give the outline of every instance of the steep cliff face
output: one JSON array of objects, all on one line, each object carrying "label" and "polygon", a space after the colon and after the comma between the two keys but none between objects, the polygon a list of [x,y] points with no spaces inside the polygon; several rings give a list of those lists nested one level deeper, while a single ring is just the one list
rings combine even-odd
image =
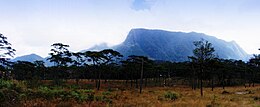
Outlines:
[{"label": "steep cliff face", "polygon": [[[91,50],[92,51],[97,50],[99,51],[103,49],[110,48],[118,51],[126,57],[130,55],[140,55],[147,56],[152,59],[156,60],[175,61],[179,62],[188,60],[187,56],[192,56],[194,52],[192,52],[195,47],[192,42],[203,39],[207,40],[212,44],[216,51],[214,52],[221,58],[227,59],[248,60],[249,56],[237,43],[233,41],[229,42],[219,39],[215,37],[206,35],[201,33],[192,32],[188,33],[180,32],[173,32],[161,30],[136,29],[132,29],[129,33],[125,41],[117,46],[109,47],[105,44],[96,45],[93,47],[83,51]],[[32,55],[27,55],[15,58],[11,61],[17,61],[19,60],[32,62],[38,60],[43,60],[48,66],[52,66],[53,64],[46,60],[48,58],[43,58],[35,54],[30,54]]]},{"label": "steep cliff face", "polygon": [[178,32],[174,32],[159,30],[137,29],[132,29],[129,33],[125,41],[121,44],[113,47],[113,49],[117,50],[125,56],[132,55],[142,55],[147,56],[153,59],[159,60],[178,61],[188,61],[187,56],[189,56],[193,55],[192,51],[195,47],[194,48],[193,42],[196,41],[203,39],[207,40],[211,43],[212,43],[216,51],[215,53],[221,58],[230,59],[239,59],[244,60],[248,56],[246,52],[237,44],[233,41],[231,42],[227,42],[225,41],[212,36],[204,35],[206,34],[192,32],[188,33]]}]

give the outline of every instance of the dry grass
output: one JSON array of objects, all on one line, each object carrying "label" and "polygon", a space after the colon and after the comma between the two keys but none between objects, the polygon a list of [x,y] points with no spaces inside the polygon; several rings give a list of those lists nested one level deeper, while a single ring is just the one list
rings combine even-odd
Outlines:
[{"label": "dry grass", "polygon": [[[202,98],[200,95],[200,91],[198,90],[193,90],[192,91],[190,87],[180,86],[176,86],[178,87],[161,87],[145,88],[143,93],[139,94],[137,90],[133,91],[125,91],[121,93],[122,98],[117,100],[112,100],[114,101],[116,106],[123,106],[127,105],[132,106],[158,107],[160,106],[163,107],[167,107],[171,106],[176,107],[204,107],[208,106],[215,107],[213,106],[228,107],[256,107],[260,106],[260,100],[253,99],[256,97],[260,97],[260,86],[252,87],[248,88],[240,87],[229,87],[224,90],[230,93],[231,94],[222,94],[223,90],[222,88],[217,88],[213,91],[212,92],[210,88],[205,88],[204,91],[204,95]],[[177,100],[173,101],[169,100],[166,100],[162,98],[164,93],[168,91],[172,91],[176,92],[180,94],[180,96]],[[252,92],[250,94],[240,95],[234,93],[240,91],[248,91]],[[120,94],[120,93],[117,92],[117,94]]]},{"label": "dry grass", "polygon": [[[184,86],[164,87],[147,87],[143,89],[143,93],[140,94],[138,89],[126,87],[113,87],[111,93],[108,98],[112,100],[112,104],[105,102],[95,101],[91,103],[90,107],[101,107],[105,106],[122,107],[260,107],[260,85],[256,85],[255,87],[248,87],[246,88],[242,86],[230,87],[226,87],[224,91],[221,87],[214,88],[214,91],[211,91],[211,88],[204,88],[204,95],[202,98],[200,95],[200,89],[192,90],[191,87]],[[63,102],[59,100],[51,101],[44,100],[38,99],[32,100],[23,102],[24,106],[29,107],[73,107],[87,107],[89,106],[88,102],[78,103],[75,101],[69,101]],[[178,93],[178,99],[174,100],[169,100],[164,98],[164,94],[168,91]],[[103,92],[108,90],[108,85],[103,84],[102,88],[103,89],[99,91],[95,90],[95,95],[102,95],[102,91]],[[247,92],[247,94],[238,95],[236,92]],[[226,94],[222,94],[223,91],[229,92]],[[116,84],[110,84],[111,86]],[[89,81],[85,83],[90,83]]]}]

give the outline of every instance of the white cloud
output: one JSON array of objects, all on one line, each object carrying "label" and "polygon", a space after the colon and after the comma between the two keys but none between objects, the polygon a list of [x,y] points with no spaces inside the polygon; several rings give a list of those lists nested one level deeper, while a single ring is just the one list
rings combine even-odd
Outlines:
[{"label": "white cloud", "polygon": [[150,10],[153,5],[155,1],[156,0],[133,0],[132,5],[131,3],[131,8],[134,10],[138,11],[143,10]]}]

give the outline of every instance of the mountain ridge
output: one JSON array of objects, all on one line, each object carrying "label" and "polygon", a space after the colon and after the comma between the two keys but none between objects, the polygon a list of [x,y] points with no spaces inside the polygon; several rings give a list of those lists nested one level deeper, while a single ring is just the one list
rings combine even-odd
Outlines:
[{"label": "mountain ridge", "polygon": [[[197,41],[202,39],[202,38],[208,41],[212,44],[216,51],[216,54],[221,58],[228,59],[247,60],[249,55],[234,41],[232,41],[228,42],[221,39],[219,39],[213,36],[207,35],[203,33],[191,32],[185,33],[187,32],[182,32],[178,31],[176,32],[157,29],[152,29],[136,28],[130,30],[125,40],[120,44],[110,47],[108,47],[106,43],[98,44],[88,49],[83,50],[80,52],[87,51],[93,51],[100,50],[108,48],[114,49],[122,54],[126,57],[130,55],[143,55],[155,60],[160,60],[173,61],[178,62],[187,61],[188,56],[193,56],[192,51],[195,47],[192,42]],[[27,58],[31,60],[34,58],[29,58],[25,54],[24,58],[26,60],[26,57]],[[16,60],[19,59],[23,59],[23,58],[17,56]],[[46,62],[46,58],[42,58]],[[36,54],[35,55],[31,54],[31,55],[35,56]]]},{"label": "mountain ridge", "polygon": [[[142,55],[147,56],[153,59],[161,60],[176,61],[178,62],[183,61],[188,61],[187,56],[193,56],[192,51],[195,47],[193,44],[194,41],[197,41],[203,39],[207,40],[212,43],[214,48],[215,48],[216,52],[220,57],[220,58],[231,59],[238,59],[245,60],[245,57],[249,55],[236,43],[231,41],[232,42],[227,42],[221,39],[201,33],[191,32],[187,33],[183,32],[176,32],[154,29],[145,29],[141,28],[141,29],[137,28],[139,29],[132,29],[129,33],[125,41],[122,43],[114,47],[113,48],[121,53],[126,56],[134,54],[137,55]],[[238,53],[238,55],[235,54]]]},{"label": "mountain ridge", "polygon": [[44,58],[34,53],[26,55],[15,57],[17,58],[11,59],[12,62],[19,61],[27,61],[32,62],[38,60],[44,60]]}]

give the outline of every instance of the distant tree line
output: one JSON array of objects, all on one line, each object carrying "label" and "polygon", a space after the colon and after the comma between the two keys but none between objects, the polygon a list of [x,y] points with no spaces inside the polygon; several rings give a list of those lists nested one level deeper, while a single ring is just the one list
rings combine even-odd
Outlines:
[{"label": "distant tree line", "polygon": [[211,87],[213,91],[214,87],[223,87],[237,85],[243,85],[246,87],[254,86],[256,83],[260,83],[260,65],[260,55],[256,55],[247,62],[241,60],[223,59],[218,58],[214,53],[214,48],[212,44],[205,40],[195,41],[194,44],[196,48],[193,50],[194,55],[189,57],[190,60],[185,62],[173,62],[152,60],[145,56],[140,56],[132,55],[125,57],[115,50],[110,49],[106,49],[99,51],[71,52],[68,48],[70,46],[60,43],[54,43],[51,50],[48,60],[54,64],[54,66],[45,66],[43,61],[28,62],[24,61],[11,62],[7,61],[14,55],[15,50],[11,48],[11,44],[6,40],[7,38],[1,34],[0,37],[0,48],[1,52],[0,58],[1,68],[0,77],[7,79],[25,80],[31,82],[31,85],[35,84],[41,80],[52,80],[54,84],[61,85],[61,81],[65,81],[69,79],[74,79],[78,85],[81,79],[87,79],[95,82],[95,86],[99,91],[101,83],[109,84],[109,80],[119,80],[124,81],[125,86],[136,88],[140,88],[140,92],[142,91],[142,87],[155,86],[172,86],[181,84],[190,86],[193,89],[201,88],[201,95],[203,95],[202,87]]}]

